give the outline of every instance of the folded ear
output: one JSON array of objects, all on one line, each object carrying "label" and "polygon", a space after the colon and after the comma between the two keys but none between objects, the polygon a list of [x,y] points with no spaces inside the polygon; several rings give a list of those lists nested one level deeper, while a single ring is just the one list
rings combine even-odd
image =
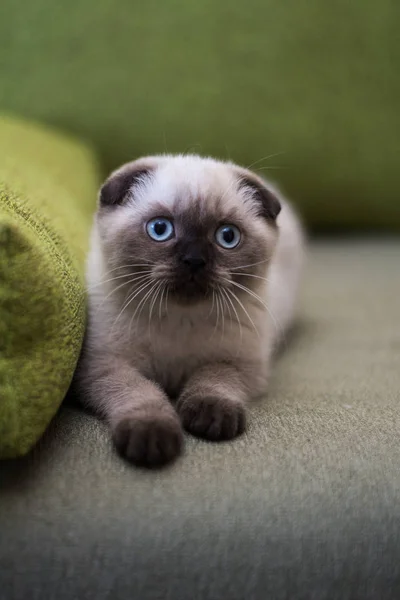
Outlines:
[{"label": "folded ear", "polygon": [[275,221],[281,210],[281,204],[276,194],[271,190],[267,186],[263,180],[255,175],[251,172],[246,170],[241,170],[239,178],[239,188],[246,188],[252,191],[254,201],[258,203],[260,215],[271,221]]},{"label": "folded ear", "polygon": [[120,168],[112,173],[102,186],[100,190],[99,199],[100,206],[110,206],[121,205],[125,203],[129,196],[133,192],[135,187],[139,185],[152,175],[156,166],[143,160],[138,160],[124,165]]}]

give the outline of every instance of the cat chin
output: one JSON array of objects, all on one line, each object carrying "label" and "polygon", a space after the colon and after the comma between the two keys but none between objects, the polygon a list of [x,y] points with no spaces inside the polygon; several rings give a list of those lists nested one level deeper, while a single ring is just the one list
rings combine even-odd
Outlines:
[{"label": "cat chin", "polygon": [[205,284],[203,285],[193,282],[181,283],[170,286],[170,296],[176,304],[188,306],[189,305],[194,305],[206,302],[211,301],[212,297],[212,289]]}]

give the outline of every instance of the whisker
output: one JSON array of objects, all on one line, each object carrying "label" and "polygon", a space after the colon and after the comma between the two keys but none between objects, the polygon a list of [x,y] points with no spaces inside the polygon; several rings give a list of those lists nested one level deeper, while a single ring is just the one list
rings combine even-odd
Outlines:
[{"label": "whisker", "polygon": [[[104,284],[117,280],[124,278],[130,277],[134,274],[130,273],[125,274],[117,276],[107,280],[103,280],[92,286],[88,286],[87,290],[90,291]],[[148,275],[153,272],[150,270],[148,271],[142,271],[136,274],[139,276],[144,275]]]},{"label": "whisker", "polygon": [[144,279],[149,279],[149,276],[150,275],[146,274],[142,276],[137,276],[133,278],[128,281],[121,284],[115,288],[113,288],[105,298],[105,300],[109,298],[114,292],[120,289],[126,285],[131,283],[135,283]]},{"label": "whisker", "polygon": [[219,298],[221,310],[222,331],[221,342],[222,342],[224,337],[225,331],[225,316],[224,312],[223,299],[221,294],[219,291]]},{"label": "whisker", "polygon": [[[256,161],[247,167],[247,169],[251,169],[254,165],[258,164],[263,161],[268,159],[271,158],[284,154],[284,152],[278,152],[262,158]],[[232,189],[234,186],[238,184],[238,181],[235,177],[222,195],[221,200],[221,201],[225,199],[225,198]]]},{"label": "whisker", "polygon": [[215,299],[215,291],[216,290],[212,289],[212,301],[211,308],[210,310],[207,318],[211,318],[210,317],[212,314],[214,309]]},{"label": "whisker", "polygon": [[156,263],[153,261],[149,261],[145,263],[126,264],[117,266],[116,267],[109,270],[104,273],[105,276],[114,271],[127,268],[140,267],[147,267],[154,266]]},{"label": "whisker", "polygon": [[272,282],[271,281],[271,280],[265,277],[264,277],[249,273],[230,273],[230,275],[238,275],[242,276],[251,277],[266,281],[268,283]]},{"label": "whisker", "polygon": [[255,173],[265,170],[277,170],[286,169],[286,167],[280,166],[264,166],[266,167],[261,167],[254,170]]},{"label": "whisker", "polygon": [[220,302],[221,304],[222,327],[221,338],[221,342],[223,341],[225,330],[225,319],[224,302],[223,304],[224,298],[221,293],[221,288],[219,287],[218,289]]},{"label": "whisker", "polygon": [[191,151],[198,149],[196,154],[200,154],[202,151],[202,146],[200,143],[196,143],[189,146],[187,146],[182,155],[189,156],[194,153]]},{"label": "whisker", "polygon": [[225,191],[222,195],[220,200],[223,201],[228,194],[233,188],[234,186],[238,187],[240,180],[235,177],[233,177],[233,179]]},{"label": "whisker", "polygon": [[154,282],[153,278],[149,277],[143,281],[139,282],[139,287],[137,286],[133,289],[132,294],[128,297],[133,300],[150,284]]},{"label": "whisker", "polygon": [[126,285],[138,282],[142,282],[143,279],[150,279],[149,275],[143,275],[145,276],[140,276],[133,278],[130,280],[121,284],[109,292],[102,301],[99,306],[98,309],[100,309],[108,298],[114,293]]},{"label": "whisker", "polygon": [[[246,277],[250,277],[259,279],[271,284],[272,284],[272,280],[268,278],[253,274],[249,273],[230,273],[230,275],[242,275]],[[278,285],[278,284],[275,280],[274,285],[278,287],[278,289],[282,289],[282,286]]]},{"label": "whisker", "polygon": [[240,346],[241,348],[243,338],[243,334],[241,322],[237,311],[226,289],[225,288],[221,288],[222,292],[224,293],[232,308],[235,314],[237,323],[238,323],[240,335]]},{"label": "whisker", "polygon": [[137,308],[134,313],[132,319],[134,319],[137,311],[140,308],[137,318],[138,322],[140,319],[140,317],[147,302],[155,291],[159,284],[157,280],[154,285],[145,293],[145,295],[139,303]]},{"label": "whisker", "polygon": [[229,185],[224,192],[220,198],[221,202],[225,199],[228,194],[238,182],[234,179]]},{"label": "whisker", "polygon": [[217,331],[219,326],[220,312],[220,305],[218,297],[218,291],[216,291],[216,308],[217,312],[216,319],[216,329]]},{"label": "whisker", "polygon": [[151,284],[153,280],[150,280],[150,281],[142,283],[138,290],[136,288],[129,297],[126,303],[125,303],[113,324],[112,329],[113,329],[117,322],[121,317],[123,313],[136,297]]},{"label": "whisker", "polygon": [[150,295],[149,301],[151,297],[151,299],[148,318],[148,324],[150,340],[151,340],[152,332],[152,315],[153,309],[155,305],[160,291],[163,285],[163,281],[159,281],[157,286],[153,292],[152,290],[152,298]]},{"label": "whisker", "polygon": [[261,261],[245,265],[242,265],[231,268],[231,271],[238,270],[236,269],[241,269],[249,267],[256,266],[262,264],[266,262],[270,262],[271,258],[268,258]]},{"label": "whisker", "polygon": [[163,283],[161,280],[158,284],[158,286],[155,291],[151,302],[150,304],[149,315],[149,328],[151,324],[151,320],[153,309],[156,303],[159,292],[160,292],[163,285]]},{"label": "whisker", "polygon": [[162,303],[163,299],[166,289],[166,285],[164,281],[161,283],[163,284],[162,287],[161,294],[159,302],[159,310],[158,312],[159,318],[160,323],[162,319]]},{"label": "whisker", "polygon": [[210,339],[212,339],[214,335],[218,329],[219,324],[220,306],[218,300],[218,292],[219,291],[215,290],[215,298],[216,316],[216,320],[212,334]]},{"label": "whisker", "polygon": [[237,287],[247,293],[254,298],[266,309],[274,323],[275,327],[280,334],[284,333],[283,332],[282,326],[279,324],[277,320],[272,313],[267,305],[260,296],[259,296],[251,290],[245,286],[236,282],[232,281],[231,280],[231,284]]},{"label": "whisker", "polygon": [[220,292],[224,301],[224,307],[225,305],[227,309],[229,314],[230,321],[232,321],[231,307],[229,305],[226,300],[226,294],[225,289],[221,286],[220,285],[219,290]]},{"label": "whisker", "polygon": [[167,141],[166,132],[167,131],[163,130],[163,137],[165,152],[166,155],[170,154],[169,153],[167,146]]},{"label": "whisker", "polygon": [[169,292],[170,288],[168,284],[167,285],[166,293],[165,308],[167,320],[169,317],[168,308],[168,304]]},{"label": "whisker", "polygon": [[230,288],[226,288],[227,290],[238,303],[239,304],[246,315],[258,336],[260,339],[260,335],[258,330],[255,324],[244,305],[238,297]]},{"label": "whisker", "polygon": [[129,326],[128,337],[130,338],[131,334],[131,330],[132,324],[139,309],[140,309],[137,320],[139,321],[140,317],[140,316],[145,305],[146,301],[151,295],[155,289],[159,282],[158,281],[154,282],[149,282],[154,284],[152,286],[149,290],[146,291],[144,296],[143,297],[139,302],[136,308],[131,317]]},{"label": "whisker", "polygon": [[245,168],[250,169],[251,169],[256,165],[265,160],[267,160],[271,158],[285,154],[285,151],[279,151],[281,152],[274,153],[266,156],[257,160]]}]

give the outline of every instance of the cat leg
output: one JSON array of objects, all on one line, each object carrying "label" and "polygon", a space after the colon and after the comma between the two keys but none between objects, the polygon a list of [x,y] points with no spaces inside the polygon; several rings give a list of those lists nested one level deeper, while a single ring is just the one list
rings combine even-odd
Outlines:
[{"label": "cat leg", "polygon": [[245,403],[248,397],[242,374],[233,366],[221,362],[203,367],[195,372],[186,383],[177,401],[177,410],[185,429],[194,435],[215,441],[232,439],[245,431],[246,423]]},{"label": "cat leg", "polygon": [[181,423],[167,396],[159,386],[142,375],[123,359],[105,355],[100,356],[92,355],[88,364],[84,359],[79,379],[87,404],[107,420],[110,426],[114,443],[118,451],[126,458],[137,464],[147,466],[157,466],[171,461],[180,454],[183,443],[183,435]]}]

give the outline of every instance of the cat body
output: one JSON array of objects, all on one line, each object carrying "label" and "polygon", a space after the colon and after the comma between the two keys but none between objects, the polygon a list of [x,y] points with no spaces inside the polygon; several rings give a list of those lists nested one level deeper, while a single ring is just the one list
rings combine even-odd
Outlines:
[{"label": "cat body", "polygon": [[89,297],[89,322],[83,353],[77,373],[77,381],[85,401],[109,422],[115,443],[120,452],[135,463],[148,465],[162,464],[176,457],[182,448],[182,426],[191,433],[211,440],[230,439],[245,431],[246,403],[266,390],[272,352],[292,322],[302,262],[303,237],[300,225],[290,206],[272,186],[252,173],[233,164],[192,156],[165,156],[142,158],[126,165],[113,173],[103,186],[93,228],[87,270]]}]

